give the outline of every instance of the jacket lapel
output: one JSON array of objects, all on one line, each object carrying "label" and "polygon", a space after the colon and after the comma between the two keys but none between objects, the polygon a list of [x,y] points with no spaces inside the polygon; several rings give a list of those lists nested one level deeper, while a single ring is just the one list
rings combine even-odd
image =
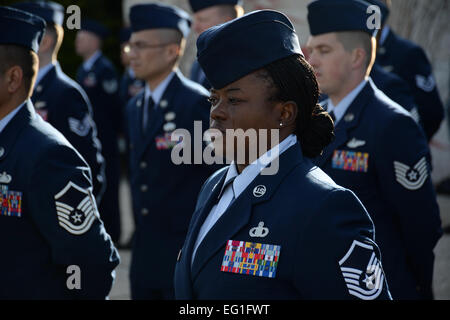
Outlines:
[{"label": "jacket lapel", "polygon": [[368,101],[369,96],[373,93],[372,85],[372,81],[370,78],[361,91],[356,97],[348,108],[344,115],[335,128],[335,137],[333,141],[325,148],[322,155],[316,158],[314,162],[320,167],[324,165],[332,156],[335,150],[343,144],[348,141],[349,137],[349,131],[358,125],[361,113],[362,113]]},{"label": "jacket lapel", "polygon": [[34,88],[33,93],[31,99],[34,105],[37,109],[41,108],[41,106],[36,104],[36,102],[42,102],[38,100],[41,100],[44,96],[45,98],[46,89],[48,88],[49,84],[56,76],[56,70],[55,66],[52,66],[52,67],[47,73]]},{"label": "jacket lapel", "polygon": [[[181,83],[179,75],[180,73],[176,72],[166,89],[160,101],[159,105],[155,106],[157,108],[151,114],[148,120],[147,128],[147,132],[145,133],[139,154],[139,159],[143,155],[148,148],[149,143],[155,143],[155,137],[158,132],[161,128],[164,121],[164,113],[171,111],[175,111],[183,105],[179,100],[178,94],[180,91]],[[167,105],[164,109],[160,106],[162,101],[166,101]],[[141,111],[139,117],[141,121],[141,128],[142,126],[142,113]],[[150,109],[149,112],[150,115]]]},{"label": "jacket lapel", "polygon": [[[185,274],[190,275],[191,273],[191,266],[192,254],[195,243],[200,229],[203,223],[210,212],[213,206],[217,203],[220,192],[226,176],[227,170],[224,170],[220,177],[218,181],[213,187],[208,196],[203,204],[201,204],[193,215],[194,220],[185,240],[186,246],[182,253],[185,258],[181,259],[181,263],[180,267],[183,269]],[[183,286],[191,291],[191,283],[185,283]],[[192,279],[188,276],[180,278],[185,281]]]},{"label": "jacket lapel", "polygon": [[[224,245],[229,240],[244,227],[249,223],[252,212],[252,207],[271,198],[286,175],[298,164],[302,161],[302,156],[301,149],[298,143],[284,152],[279,159],[279,171],[274,175],[258,175],[249,185],[245,190],[228,208],[204,238],[197,250],[195,259],[192,265],[192,270],[191,275],[194,282],[199,273],[205,265]],[[205,207],[205,211],[201,214],[203,219],[198,220],[191,238],[191,243],[195,241],[201,226],[204,220],[211,210]],[[254,196],[254,189],[258,186],[265,186],[265,193],[261,196]]]},{"label": "jacket lapel", "polygon": [[27,100],[24,105],[21,109],[11,120],[0,134],[0,161],[4,159],[13,147],[20,133],[24,127],[34,119],[35,115],[34,107],[31,100]]}]

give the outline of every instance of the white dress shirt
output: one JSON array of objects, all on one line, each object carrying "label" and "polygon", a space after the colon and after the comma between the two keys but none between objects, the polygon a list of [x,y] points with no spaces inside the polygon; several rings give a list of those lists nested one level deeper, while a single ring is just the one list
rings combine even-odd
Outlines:
[{"label": "white dress shirt", "polygon": [[156,107],[159,103],[167,87],[175,74],[175,72],[171,72],[152,92],[148,84],[146,84],[145,89],[144,111],[143,114],[143,126],[145,129],[148,121],[148,114],[149,112],[148,107],[148,103],[149,97],[153,97],[152,98],[154,102],[154,107]]},{"label": "white dress shirt", "polygon": [[327,99],[327,112],[329,112],[333,111],[336,119],[335,120],[335,126],[341,120],[344,115],[346,111],[353,101],[363,88],[364,86],[368,81],[369,80],[365,79],[348,94],[335,106],[333,104],[330,98]]},{"label": "white dress shirt", "polygon": [[[297,143],[297,135],[291,134],[276,146],[267,152],[248,166],[239,174],[236,165],[234,161],[230,164],[223,186],[221,192],[219,203],[214,205],[201,227],[195,243],[191,261],[191,265],[193,263],[197,249],[207,234],[225,212],[234,199],[238,198],[239,196],[272,160],[276,158],[289,148]],[[227,183],[233,179],[234,179],[232,183]]]}]

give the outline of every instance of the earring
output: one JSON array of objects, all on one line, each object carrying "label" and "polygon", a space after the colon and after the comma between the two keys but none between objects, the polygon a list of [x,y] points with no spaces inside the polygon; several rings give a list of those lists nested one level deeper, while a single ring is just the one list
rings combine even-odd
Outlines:
[{"label": "earring", "polygon": [[281,123],[280,121],[280,127],[284,126],[283,125],[282,121]]}]

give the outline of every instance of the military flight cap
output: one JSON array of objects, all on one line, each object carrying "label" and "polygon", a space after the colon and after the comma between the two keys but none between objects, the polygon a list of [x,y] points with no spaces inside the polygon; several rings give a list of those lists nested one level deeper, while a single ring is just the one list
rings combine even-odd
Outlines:
[{"label": "military flight cap", "polygon": [[129,41],[129,40],[131,36],[131,28],[127,27],[125,27],[121,29],[119,33],[119,40],[120,44],[122,44]]},{"label": "military flight cap", "polygon": [[257,10],[220,25],[209,28],[200,35],[197,41],[197,58],[213,88],[220,89],[233,82],[273,62],[286,57],[297,54],[303,55],[296,32],[290,20],[283,13],[272,10]]},{"label": "military flight cap", "polygon": [[87,31],[92,33],[98,36],[99,38],[104,39],[109,35],[108,29],[102,24],[95,20],[86,18],[81,20],[81,30]]},{"label": "military flight cap", "polygon": [[32,2],[23,2],[12,5],[14,7],[22,10],[36,15],[40,17],[45,20],[47,24],[53,23],[53,24],[62,26],[64,22],[64,7],[56,2],[48,1],[36,1]]},{"label": "military flight cap", "polygon": [[348,31],[364,31],[372,36],[375,30],[370,28],[366,22],[372,13],[367,13],[367,9],[371,4],[365,1],[359,0],[316,0],[307,5],[308,12],[307,17],[310,28],[310,33],[314,36],[326,33]]},{"label": "military flight cap", "polygon": [[140,4],[132,6],[130,10],[130,20],[132,32],[136,32],[151,29],[160,29],[162,28],[175,29],[181,32],[185,38],[188,36],[191,24],[191,20],[188,13],[177,7],[160,3],[151,3],[149,4]]},{"label": "military flight cap", "polygon": [[206,8],[218,5],[238,5],[242,6],[242,0],[189,0],[190,5],[192,10],[194,13],[198,11],[202,10]]},{"label": "military flight cap", "polygon": [[45,21],[41,18],[37,16],[21,10],[5,6],[0,6],[0,30],[4,30],[0,34],[0,44],[9,44],[22,46],[32,50],[36,53],[38,52],[40,43],[44,34],[46,25]]}]

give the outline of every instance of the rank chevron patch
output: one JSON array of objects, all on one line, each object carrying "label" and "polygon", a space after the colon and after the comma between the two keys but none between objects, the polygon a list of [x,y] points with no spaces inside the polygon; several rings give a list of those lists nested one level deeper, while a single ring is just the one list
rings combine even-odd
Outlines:
[{"label": "rank chevron patch", "polygon": [[92,193],[90,189],[82,188],[70,181],[55,197],[55,201],[59,225],[71,234],[80,235],[88,231],[97,217],[96,211],[96,207]]},{"label": "rank chevron patch", "polygon": [[82,137],[86,136],[89,132],[91,128],[91,125],[89,115],[86,115],[81,121],[75,118],[71,117],[68,118],[69,127],[71,131]]},{"label": "rank chevron patch", "polygon": [[394,161],[394,166],[396,178],[397,182],[401,184],[404,187],[409,190],[416,190],[422,187],[428,176],[426,157],[422,157],[412,168],[407,165],[397,161]]},{"label": "rank chevron patch", "polygon": [[347,287],[350,294],[363,300],[372,300],[377,298],[383,290],[384,278],[384,273],[382,267],[381,262],[377,257],[374,251],[374,247],[370,244],[354,240],[350,248],[344,256],[339,262],[339,265]]}]

